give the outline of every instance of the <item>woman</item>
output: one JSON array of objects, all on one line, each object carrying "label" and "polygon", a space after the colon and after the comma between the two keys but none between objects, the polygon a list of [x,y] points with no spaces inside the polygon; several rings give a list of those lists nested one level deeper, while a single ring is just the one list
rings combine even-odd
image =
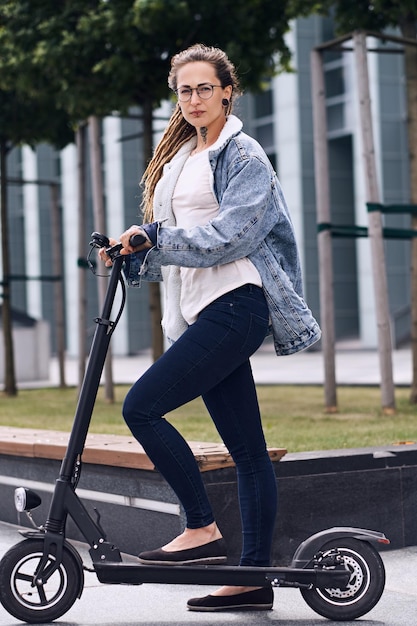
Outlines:
[{"label": "woman", "polygon": [[[179,101],[144,176],[144,225],[131,227],[121,235],[129,285],[139,285],[141,280],[163,280],[165,299],[162,327],[172,345],[129,390],[122,411],[129,427],[154,464],[175,491],[186,513],[186,530],[162,548],[139,554],[140,562],[153,564],[220,563],[226,560],[225,542],[215,521],[195,459],[186,441],[162,416],[200,395],[236,465],[242,526],[241,565],[269,566],[277,500],[275,475],[266,447],[249,359],[271,330],[277,354],[290,354],[310,346],[320,338],[320,330],[302,297],[301,275],[293,229],[277,177],[260,145],[242,132],[242,122],[230,113],[239,89],[234,67],[223,51],[197,44],[173,57],[168,82]],[[273,592],[270,586],[260,588],[225,586],[202,598],[192,598],[187,605],[190,610],[211,611],[246,608],[265,610],[273,607]],[[134,249],[129,242],[132,234],[145,234],[146,243]],[[111,264],[104,250],[99,251],[102,259]]]}]

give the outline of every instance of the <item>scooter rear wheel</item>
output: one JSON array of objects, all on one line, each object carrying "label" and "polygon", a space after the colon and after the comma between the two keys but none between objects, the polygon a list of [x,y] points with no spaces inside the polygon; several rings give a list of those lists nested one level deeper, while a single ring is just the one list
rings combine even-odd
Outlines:
[{"label": "scooter rear wheel", "polygon": [[[40,539],[26,539],[8,550],[0,562],[0,601],[4,608],[13,616],[19,620],[30,623],[48,623],[60,617],[69,610],[81,593],[83,582],[83,571],[80,578],[80,566],[72,552],[64,544],[62,560],[57,569],[44,584],[35,584],[35,573],[43,555],[44,542]],[[55,562],[55,556],[50,553],[48,564]]]},{"label": "scooter rear wheel", "polygon": [[330,588],[322,589],[316,588],[300,590],[305,601],[315,612],[329,619],[336,621],[346,621],[353,620],[369,612],[378,602],[383,592],[385,584],[385,569],[381,557],[375,548],[367,542],[351,538],[342,538],[326,543],[321,550],[324,554],[331,550],[337,549],[351,573],[350,579],[346,588]]}]

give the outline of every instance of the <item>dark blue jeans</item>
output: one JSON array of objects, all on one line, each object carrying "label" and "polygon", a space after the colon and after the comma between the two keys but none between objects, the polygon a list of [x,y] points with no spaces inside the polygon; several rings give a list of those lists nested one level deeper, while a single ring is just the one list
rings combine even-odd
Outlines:
[{"label": "dark blue jeans", "polygon": [[148,370],[133,386],[126,396],[123,409],[123,415],[132,433],[141,444],[151,460],[176,493],[186,513],[187,527],[196,528],[206,526],[215,520],[195,458],[184,438],[163,416],[167,413],[201,395],[222,439],[236,464],[239,500],[243,535],[241,565],[269,566],[273,530],[277,503],[276,482],[273,467],[266,449],[255,386],[249,359],[261,344],[266,335],[268,324],[268,309],[262,289],[253,285],[246,285],[222,296],[205,308],[196,321],[185,332]]}]

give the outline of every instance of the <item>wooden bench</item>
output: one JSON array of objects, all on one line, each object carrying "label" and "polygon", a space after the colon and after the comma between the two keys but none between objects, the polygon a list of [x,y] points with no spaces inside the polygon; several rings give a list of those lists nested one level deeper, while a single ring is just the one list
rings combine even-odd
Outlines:
[{"label": "wooden bench", "polygon": [[[0,454],[15,456],[59,460],[64,457],[70,433],[49,430],[6,427],[0,427]],[[140,445],[133,437],[108,434],[92,434],[87,435],[86,445],[82,457],[83,463],[104,465],[147,470],[155,470],[154,466]],[[188,442],[202,472],[234,466],[233,461],[224,444],[203,442]],[[280,448],[269,448],[268,452],[272,461],[279,461],[285,454],[287,450]]]}]

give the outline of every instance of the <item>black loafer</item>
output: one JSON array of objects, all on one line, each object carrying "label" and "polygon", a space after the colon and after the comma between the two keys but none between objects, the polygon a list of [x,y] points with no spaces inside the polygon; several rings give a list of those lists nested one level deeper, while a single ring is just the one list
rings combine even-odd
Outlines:
[{"label": "black loafer", "polygon": [[187,608],[192,611],[210,612],[217,611],[236,610],[259,611],[272,609],[274,597],[272,586],[262,588],[242,593],[236,595],[222,596],[216,596],[210,595],[203,597],[190,599],[187,604]]},{"label": "black loafer", "polygon": [[214,565],[224,563],[227,561],[226,545],[224,539],[222,538],[197,547],[171,552],[160,549],[140,553],[138,558],[141,563],[155,565],[197,565],[201,564],[208,565]]}]

